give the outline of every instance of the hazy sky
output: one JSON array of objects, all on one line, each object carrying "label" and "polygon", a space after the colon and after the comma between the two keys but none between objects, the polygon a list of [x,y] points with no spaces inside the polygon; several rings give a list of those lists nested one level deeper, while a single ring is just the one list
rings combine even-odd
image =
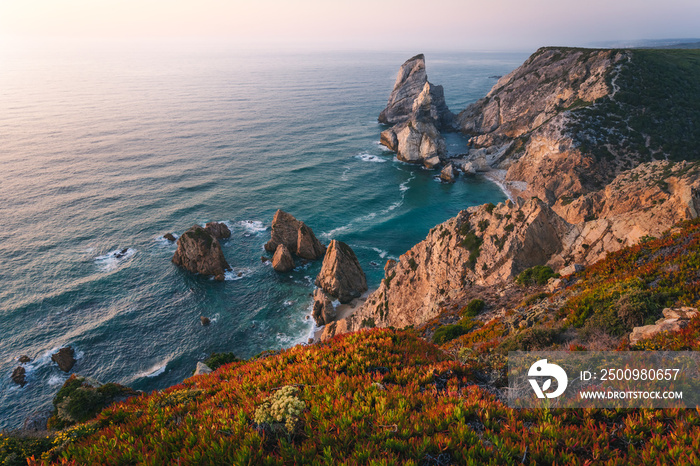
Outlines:
[{"label": "hazy sky", "polygon": [[700,37],[700,0],[343,0],[0,0],[0,36],[116,38],[167,37],[221,37],[249,43],[275,43],[310,46],[353,48],[386,48],[525,49],[545,45],[585,45],[595,41],[690,37]]}]

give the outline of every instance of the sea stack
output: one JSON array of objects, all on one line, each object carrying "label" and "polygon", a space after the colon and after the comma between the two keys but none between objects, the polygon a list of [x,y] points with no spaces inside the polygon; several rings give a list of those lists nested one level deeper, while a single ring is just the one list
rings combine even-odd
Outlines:
[{"label": "sea stack", "polygon": [[312,230],[303,222],[298,220],[292,215],[281,210],[277,210],[273,218],[271,238],[265,245],[265,249],[269,252],[276,253],[278,245],[282,244],[287,248],[289,252],[307,260],[315,260],[321,257],[325,254],[326,248],[315,236]]},{"label": "sea stack", "polygon": [[177,239],[177,249],[172,259],[173,263],[193,273],[197,273],[203,275],[212,276],[217,280],[222,282],[225,278],[225,272],[231,269],[224,256],[220,245],[218,241],[210,232],[198,225],[194,225]]},{"label": "sea stack", "polygon": [[281,273],[291,271],[295,266],[295,264],[291,254],[288,249],[284,244],[278,244],[278,245],[272,260],[272,266],[274,270]]},{"label": "sea stack", "polygon": [[429,168],[433,168],[439,164],[439,160],[447,155],[446,145],[440,131],[453,130],[454,116],[446,105],[442,86],[432,85],[427,78],[424,55],[419,54],[406,61],[400,69],[386,108],[380,114],[378,118],[379,122],[395,126],[382,132],[379,143],[396,152],[400,160],[413,163],[421,163]]},{"label": "sea stack", "polygon": [[322,268],[316,279],[315,284],[331,296],[338,299],[342,303],[349,303],[355,298],[360,297],[364,291],[368,289],[365,275],[353,250],[346,244],[337,240],[332,240],[328,247],[328,250],[323,262]]},{"label": "sea stack", "polygon": [[56,353],[52,354],[51,359],[58,365],[59,369],[65,372],[69,372],[73,367],[77,361],[74,356],[75,352],[71,346],[60,348]]}]

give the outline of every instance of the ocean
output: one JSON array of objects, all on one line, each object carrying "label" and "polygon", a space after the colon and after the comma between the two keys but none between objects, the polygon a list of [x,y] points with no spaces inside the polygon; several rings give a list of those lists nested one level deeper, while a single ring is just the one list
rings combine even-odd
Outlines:
[{"label": "ocean", "polygon": [[[400,162],[377,144],[382,127],[375,118],[385,106],[400,64],[420,51],[360,52],[245,51],[227,44],[174,42],[76,43],[16,43],[0,45],[0,428],[18,428],[28,414],[51,406],[51,398],[69,376],[50,361],[50,355],[65,344],[76,348],[78,361],[72,372],[150,392],[176,384],[191,374],[197,362],[212,352],[232,351],[241,358],[306,342],[314,328],[309,316],[314,279],[320,268],[320,260],[279,275],[261,261],[274,212],[281,208],[307,223],[323,243],[338,238],[353,247],[372,287],[378,286],[386,259],[397,257],[425,237],[431,228],[469,206],[506,199],[499,187],[481,177],[463,177],[450,186],[436,181],[434,172]],[[456,113],[488,92],[498,77],[521,65],[529,53],[425,51],[429,80],[444,87],[448,106]],[[191,225],[221,220],[231,227],[232,237],[221,244],[233,271],[222,283],[179,270],[170,261],[176,247],[161,237],[168,232],[179,235]],[[22,354],[30,355],[25,388],[15,385],[9,377]],[[449,134],[448,143],[451,153],[464,151],[465,138]],[[212,324],[202,327],[199,316],[210,317]]]}]

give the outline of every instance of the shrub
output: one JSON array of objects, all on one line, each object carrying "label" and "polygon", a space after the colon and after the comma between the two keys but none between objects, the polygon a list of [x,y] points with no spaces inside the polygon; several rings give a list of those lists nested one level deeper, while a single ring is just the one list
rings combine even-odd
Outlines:
[{"label": "shrub", "polygon": [[461,324],[454,324],[450,325],[446,325],[441,327],[436,330],[433,336],[433,342],[438,345],[443,344],[465,334],[469,331],[469,327]]},{"label": "shrub", "polygon": [[472,317],[476,316],[479,312],[483,310],[485,306],[485,302],[480,299],[473,299],[465,306],[461,309],[460,314],[463,317]]},{"label": "shrub", "polygon": [[525,297],[521,304],[521,306],[529,306],[538,302],[545,298],[546,298],[552,295],[551,294],[546,292],[539,292],[541,293],[536,293]]},{"label": "shrub", "polygon": [[296,396],[299,388],[292,386],[284,386],[266,399],[261,406],[256,409],[254,419],[255,423],[259,426],[266,425],[270,427],[274,430],[277,430],[283,426],[288,434],[292,434],[296,428],[301,414],[306,408],[305,403]]},{"label": "shrub", "polygon": [[520,285],[527,286],[536,284],[539,285],[545,285],[550,278],[558,278],[560,274],[556,274],[550,266],[540,265],[525,270],[518,275],[515,282]]},{"label": "shrub", "polygon": [[240,362],[241,360],[234,355],[234,354],[230,352],[224,353],[218,353],[214,352],[207,358],[202,362],[206,365],[213,370],[215,370],[223,365],[235,362]]}]

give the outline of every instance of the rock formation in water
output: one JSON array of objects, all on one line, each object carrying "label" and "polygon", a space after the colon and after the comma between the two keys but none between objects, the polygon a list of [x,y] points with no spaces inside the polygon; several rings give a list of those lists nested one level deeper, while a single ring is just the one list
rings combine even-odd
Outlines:
[{"label": "rock formation in water", "polygon": [[367,290],[367,284],[365,275],[353,250],[346,244],[337,240],[332,240],[328,247],[321,270],[318,275],[315,282],[317,286],[321,288],[332,297],[336,298],[342,303],[349,303],[352,299],[360,297],[363,292]]},{"label": "rock formation in water", "polygon": [[272,266],[275,271],[283,273],[292,270],[295,266],[295,264],[291,254],[287,247],[283,244],[278,244],[273,257],[272,262]]},{"label": "rock formation in water", "polygon": [[208,276],[212,276],[217,280],[222,282],[225,278],[225,272],[231,269],[224,256],[220,245],[217,239],[212,236],[206,229],[198,225],[194,225],[179,237],[177,243],[177,249],[172,259],[173,264],[181,267],[190,272]]},{"label": "rock formation in water", "polygon": [[23,366],[19,366],[14,369],[11,375],[11,379],[14,383],[23,387],[26,385],[26,370]]},{"label": "rock formation in water", "polygon": [[211,234],[215,238],[218,240],[230,238],[231,234],[230,230],[226,224],[221,222],[210,222],[205,225],[205,230]]},{"label": "rock formation in water", "polygon": [[51,360],[58,365],[59,369],[65,372],[69,372],[73,367],[77,361],[74,356],[76,351],[70,346],[60,348],[57,352],[51,355]]},{"label": "rock formation in water", "polygon": [[336,319],[336,312],[330,299],[326,293],[321,289],[317,288],[314,293],[314,301],[312,310],[312,314],[317,326],[327,325]]},{"label": "rock formation in water", "polygon": [[442,169],[440,174],[440,178],[443,182],[450,183],[456,182],[457,172],[452,164],[448,164]]},{"label": "rock formation in water", "polygon": [[325,254],[326,249],[315,236],[312,230],[303,222],[298,220],[291,215],[279,209],[273,217],[272,226],[271,239],[265,244],[265,248],[268,252],[275,253],[278,245],[282,244],[293,254],[304,259],[315,260],[321,257]]},{"label": "rock formation in water", "polygon": [[378,120],[382,123],[395,125],[381,133],[380,142],[391,150],[395,151],[400,160],[413,163],[421,163],[431,168],[439,164],[434,160],[446,157],[447,153],[445,142],[440,132],[452,130],[454,116],[446,105],[442,86],[435,86],[428,82],[425,66],[425,57],[421,54],[406,61],[400,69],[386,108],[380,114]]}]

